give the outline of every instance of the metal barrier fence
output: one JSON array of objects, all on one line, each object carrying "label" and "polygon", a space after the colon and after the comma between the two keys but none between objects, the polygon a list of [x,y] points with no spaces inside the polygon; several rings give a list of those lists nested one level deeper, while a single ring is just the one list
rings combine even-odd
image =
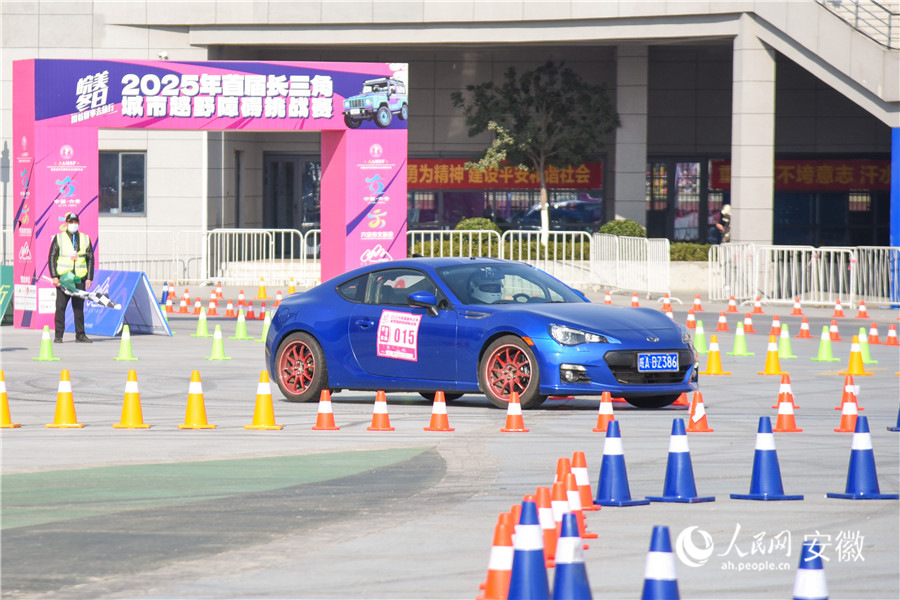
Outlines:
[{"label": "metal barrier fence", "polygon": [[591,285],[591,236],[585,232],[549,232],[546,246],[541,245],[541,231],[506,231],[501,238],[504,258],[529,264],[573,286]]},{"label": "metal barrier fence", "polygon": [[644,292],[649,297],[654,293],[662,294],[670,292],[670,247],[668,239],[650,239],[595,233],[592,237],[592,271],[594,283],[601,286]]},{"label": "metal barrier fence", "polygon": [[856,306],[859,301],[889,303],[900,302],[900,248],[882,247],[829,247],[756,245],[751,243],[734,243],[710,247],[709,256],[709,296],[711,300],[726,300],[733,296],[736,300],[747,301],[760,297],[764,303],[793,303],[796,298],[802,304],[829,305],[838,300],[851,307]]},{"label": "metal barrier fence", "polygon": [[466,257],[492,256],[497,257],[501,256],[501,241],[500,234],[495,231],[483,230],[409,230],[407,234],[408,252],[411,256],[416,254],[427,257],[461,256]]}]

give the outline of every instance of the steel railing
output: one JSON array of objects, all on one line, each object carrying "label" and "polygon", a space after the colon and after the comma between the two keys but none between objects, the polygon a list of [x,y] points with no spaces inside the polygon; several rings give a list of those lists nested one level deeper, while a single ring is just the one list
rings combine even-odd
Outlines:
[{"label": "steel railing", "polygon": [[815,0],[821,5],[861,33],[879,44],[891,49],[900,49],[900,11],[897,7],[897,3],[879,2],[872,0]]}]

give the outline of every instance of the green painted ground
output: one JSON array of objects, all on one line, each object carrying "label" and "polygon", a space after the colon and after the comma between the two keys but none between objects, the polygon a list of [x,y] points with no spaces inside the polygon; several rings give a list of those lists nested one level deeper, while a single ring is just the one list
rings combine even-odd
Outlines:
[{"label": "green painted ground", "polygon": [[263,492],[346,477],[408,460],[428,449],[423,447],[397,449],[219,461],[134,465],[7,475],[0,476],[0,529],[10,529],[113,514],[131,510],[159,508],[222,498],[242,494]]}]

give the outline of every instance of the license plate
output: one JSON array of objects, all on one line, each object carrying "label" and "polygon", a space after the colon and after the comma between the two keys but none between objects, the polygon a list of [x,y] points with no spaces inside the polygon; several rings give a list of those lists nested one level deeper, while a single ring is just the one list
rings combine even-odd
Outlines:
[{"label": "license plate", "polygon": [[638,372],[669,372],[678,371],[679,367],[678,357],[678,353],[672,351],[672,353],[638,354]]},{"label": "license plate", "polygon": [[361,114],[361,110],[355,108],[350,110],[350,114],[353,115],[357,115]]}]

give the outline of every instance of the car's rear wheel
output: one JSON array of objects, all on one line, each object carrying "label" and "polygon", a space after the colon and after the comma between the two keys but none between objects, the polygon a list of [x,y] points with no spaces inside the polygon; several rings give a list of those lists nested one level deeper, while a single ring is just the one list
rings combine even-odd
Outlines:
[{"label": "car's rear wheel", "polygon": [[509,335],[499,338],[490,344],[484,353],[478,372],[480,388],[495,407],[507,408],[512,392],[517,392],[523,409],[536,408],[547,398],[539,394],[539,368],[534,353],[522,339],[516,336]]},{"label": "car's rear wheel", "polygon": [[[463,396],[463,393],[456,393],[444,392],[445,401],[449,402],[453,401]],[[435,396],[436,392],[419,392],[422,397],[432,402],[434,401]]]},{"label": "car's rear wheel", "polygon": [[384,128],[388,127],[391,123],[392,119],[392,114],[390,110],[387,106],[382,106],[377,109],[375,116],[376,123],[379,127]]},{"label": "car's rear wheel", "polygon": [[678,398],[680,394],[675,394],[673,395],[665,395],[642,397],[625,397],[626,401],[636,407],[641,408],[660,408],[673,404]]},{"label": "car's rear wheel", "polygon": [[408,105],[404,104],[402,106],[398,116],[401,120],[407,120],[408,118]]},{"label": "car's rear wheel", "polygon": [[349,129],[354,129],[359,128],[362,122],[361,119],[354,118],[348,115],[344,116],[345,123]]},{"label": "car's rear wheel", "polygon": [[280,345],[277,352],[275,364],[277,369],[276,380],[278,387],[287,400],[293,402],[304,402],[318,399],[322,390],[327,387],[327,369],[323,352],[320,345],[310,334],[299,332],[287,336]]}]

